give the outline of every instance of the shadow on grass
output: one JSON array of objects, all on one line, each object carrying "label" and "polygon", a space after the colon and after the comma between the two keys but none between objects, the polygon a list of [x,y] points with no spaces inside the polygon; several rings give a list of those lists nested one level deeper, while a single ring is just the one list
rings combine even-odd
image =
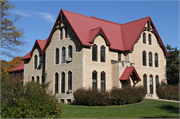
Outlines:
[{"label": "shadow on grass", "polygon": [[[161,105],[163,106],[158,106],[154,108],[158,108],[164,110],[165,110],[169,113],[174,113],[179,114],[179,108],[171,105]],[[146,116],[148,117],[142,117],[145,118],[179,118],[179,115],[175,116],[169,116],[163,115],[165,116],[161,115],[163,116],[159,115],[157,116],[150,117]]]}]

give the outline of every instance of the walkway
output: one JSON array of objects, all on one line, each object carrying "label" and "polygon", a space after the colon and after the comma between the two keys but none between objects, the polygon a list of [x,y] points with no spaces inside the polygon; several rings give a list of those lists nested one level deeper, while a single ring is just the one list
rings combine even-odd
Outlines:
[{"label": "walkway", "polygon": [[175,102],[180,103],[180,101],[171,100],[163,99],[157,99],[149,98],[145,97],[145,99],[149,99],[162,101]]}]

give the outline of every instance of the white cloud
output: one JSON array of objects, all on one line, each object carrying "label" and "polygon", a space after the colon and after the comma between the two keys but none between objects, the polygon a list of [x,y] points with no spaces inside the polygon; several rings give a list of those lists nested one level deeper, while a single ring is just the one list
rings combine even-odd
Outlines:
[{"label": "white cloud", "polygon": [[43,12],[37,12],[37,14],[39,14],[43,17],[50,22],[54,22],[55,21],[54,16],[49,13]]},{"label": "white cloud", "polygon": [[18,11],[16,11],[13,13],[26,17],[31,17],[31,15]]}]

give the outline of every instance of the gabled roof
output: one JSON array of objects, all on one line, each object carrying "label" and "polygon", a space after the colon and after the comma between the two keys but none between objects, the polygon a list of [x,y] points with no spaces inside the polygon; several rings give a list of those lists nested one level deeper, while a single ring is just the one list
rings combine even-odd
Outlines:
[{"label": "gabled roof", "polygon": [[138,80],[138,81],[142,81],[141,80],[137,72],[133,66],[129,67],[127,66],[123,73],[119,79],[120,80],[128,80],[131,75],[131,73],[135,72],[134,73],[135,75]]},{"label": "gabled roof", "polygon": [[39,45],[41,52],[42,55],[43,53],[43,51],[45,47],[46,41],[47,43],[48,38],[45,40],[39,40],[37,39],[31,51],[22,58],[20,59],[23,60],[31,58],[33,52],[37,45],[38,47]]},{"label": "gabled roof", "polygon": [[[56,25],[64,22],[68,23],[71,27],[73,33],[77,36],[79,44],[83,46],[91,46],[92,44],[92,40],[100,30],[101,29],[102,30],[105,37],[106,42],[108,41],[109,46],[110,50],[125,51],[132,51],[134,45],[137,41],[141,33],[144,29],[146,23],[150,21],[152,22],[151,18],[150,17],[146,17],[138,20],[133,21],[128,23],[122,24],[112,22],[97,18],[93,17],[91,17],[75,13],[61,9],[61,10],[58,16],[51,32],[49,36],[49,38],[45,45],[43,52],[44,53],[47,46],[51,39],[53,33],[56,27]],[[166,56],[168,57],[169,55],[165,47],[164,46],[162,41],[153,23],[152,24],[156,32],[158,41],[159,41],[162,48]],[[66,17],[66,21],[61,20],[64,19],[62,17]]]},{"label": "gabled roof", "polygon": [[24,70],[24,61],[23,63],[14,68],[7,72],[12,72],[17,71]]}]

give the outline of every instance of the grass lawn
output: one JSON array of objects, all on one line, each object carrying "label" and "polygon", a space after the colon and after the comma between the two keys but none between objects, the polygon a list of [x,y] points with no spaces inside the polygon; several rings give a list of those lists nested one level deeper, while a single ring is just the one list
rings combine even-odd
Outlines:
[{"label": "grass lawn", "polygon": [[76,105],[66,104],[62,104],[63,109],[63,113],[62,118],[179,118],[179,103],[171,102],[160,101],[154,100],[149,100],[145,99],[145,100],[139,103],[126,105],[114,106],[88,106]]}]

